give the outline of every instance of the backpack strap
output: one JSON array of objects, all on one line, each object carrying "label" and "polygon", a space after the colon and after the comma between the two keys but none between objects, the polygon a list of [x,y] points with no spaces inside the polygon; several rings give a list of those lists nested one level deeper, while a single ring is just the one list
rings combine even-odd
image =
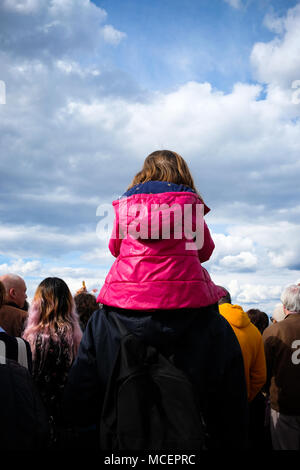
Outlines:
[{"label": "backpack strap", "polygon": [[27,369],[28,369],[28,361],[26,345],[23,339],[18,337],[16,337],[16,338],[18,345],[18,363]]},{"label": "backpack strap", "polygon": [[6,345],[4,341],[0,340],[0,364],[6,364]]}]

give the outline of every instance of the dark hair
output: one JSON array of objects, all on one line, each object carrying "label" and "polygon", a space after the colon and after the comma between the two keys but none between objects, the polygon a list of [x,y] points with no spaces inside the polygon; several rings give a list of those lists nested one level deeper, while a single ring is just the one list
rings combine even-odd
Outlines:
[{"label": "dark hair", "polygon": [[267,314],[265,312],[261,311],[258,309],[250,309],[245,313],[247,313],[249,317],[251,322],[256,326],[261,333],[262,334],[264,330],[268,327],[269,323],[269,319]]},{"label": "dark hair", "polygon": [[2,282],[0,280],[0,309],[4,303],[6,294],[6,290]]},{"label": "dark hair", "polygon": [[99,308],[98,304],[94,295],[87,292],[84,292],[74,295],[74,299],[76,307],[77,314],[79,315],[80,324],[82,329],[85,329],[87,323],[90,317],[93,313],[93,312]]},{"label": "dark hair", "polygon": [[218,286],[221,288],[226,292],[226,295],[224,296],[220,299],[219,298],[218,304],[220,305],[226,303],[232,304],[231,303],[231,296],[228,290],[223,287],[224,286]]}]

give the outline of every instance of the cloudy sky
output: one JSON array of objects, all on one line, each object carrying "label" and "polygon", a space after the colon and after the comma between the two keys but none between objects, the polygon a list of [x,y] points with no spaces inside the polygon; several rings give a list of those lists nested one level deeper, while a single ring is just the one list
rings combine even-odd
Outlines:
[{"label": "cloudy sky", "polygon": [[165,148],[179,152],[189,164],[197,186],[211,210],[206,219],[217,245],[213,257],[205,265],[214,281],[230,289],[234,301],[246,308],[260,308],[271,314],[284,286],[300,280],[300,201],[299,197],[300,153],[300,2],[289,0],[52,0],[0,0],[0,273],[16,272],[25,278],[30,299],[38,283],[48,275],[63,277],[74,293],[84,279],[89,289],[100,288],[113,260],[107,249],[107,239],[100,238],[97,229],[101,207],[122,194],[147,155],[154,150]]}]

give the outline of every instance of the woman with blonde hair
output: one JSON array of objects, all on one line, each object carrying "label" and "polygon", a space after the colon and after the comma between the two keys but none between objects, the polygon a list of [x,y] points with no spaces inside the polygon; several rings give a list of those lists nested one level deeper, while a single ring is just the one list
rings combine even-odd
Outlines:
[{"label": "woman with blonde hair", "polygon": [[28,322],[22,337],[30,343],[33,359],[33,376],[49,415],[54,431],[59,429],[63,425],[62,404],[63,393],[69,370],[76,356],[82,335],[71,292],[64,281],[55,277],[48,277],[40,283],[35,293],[29,312]]}]

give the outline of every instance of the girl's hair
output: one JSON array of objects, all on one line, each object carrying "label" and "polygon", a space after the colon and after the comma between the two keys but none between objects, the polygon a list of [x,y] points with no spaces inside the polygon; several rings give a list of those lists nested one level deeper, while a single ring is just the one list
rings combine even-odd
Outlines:
[{"label": "girl's hair", "polygon": [[69,350],[69,362],[71,364],[76,355],[82,335],[72,295],[66,283],[61,279],[54,277],[48,277],[40,283],[35,293],[30,309],[26,327],[23,336],[26,340],[30,343],[33,355],[33,359],[35,358],[37,337],[39,337],[42,361],[46,356],[49,346],[50,340],[58,343],[63,341]]},{"label": "girl's hair", "polygon": [[128,188],[129,189],[140,183],[144,183],[151,180],[154,181],[166,181],[171,183],[180,184],[188,186],[197,193],[194,182],[186,162],[180,155],[175,152],[167,150],[159,150],[152,153],[146,157],[142,170],[135,175],[132,182]]}]

